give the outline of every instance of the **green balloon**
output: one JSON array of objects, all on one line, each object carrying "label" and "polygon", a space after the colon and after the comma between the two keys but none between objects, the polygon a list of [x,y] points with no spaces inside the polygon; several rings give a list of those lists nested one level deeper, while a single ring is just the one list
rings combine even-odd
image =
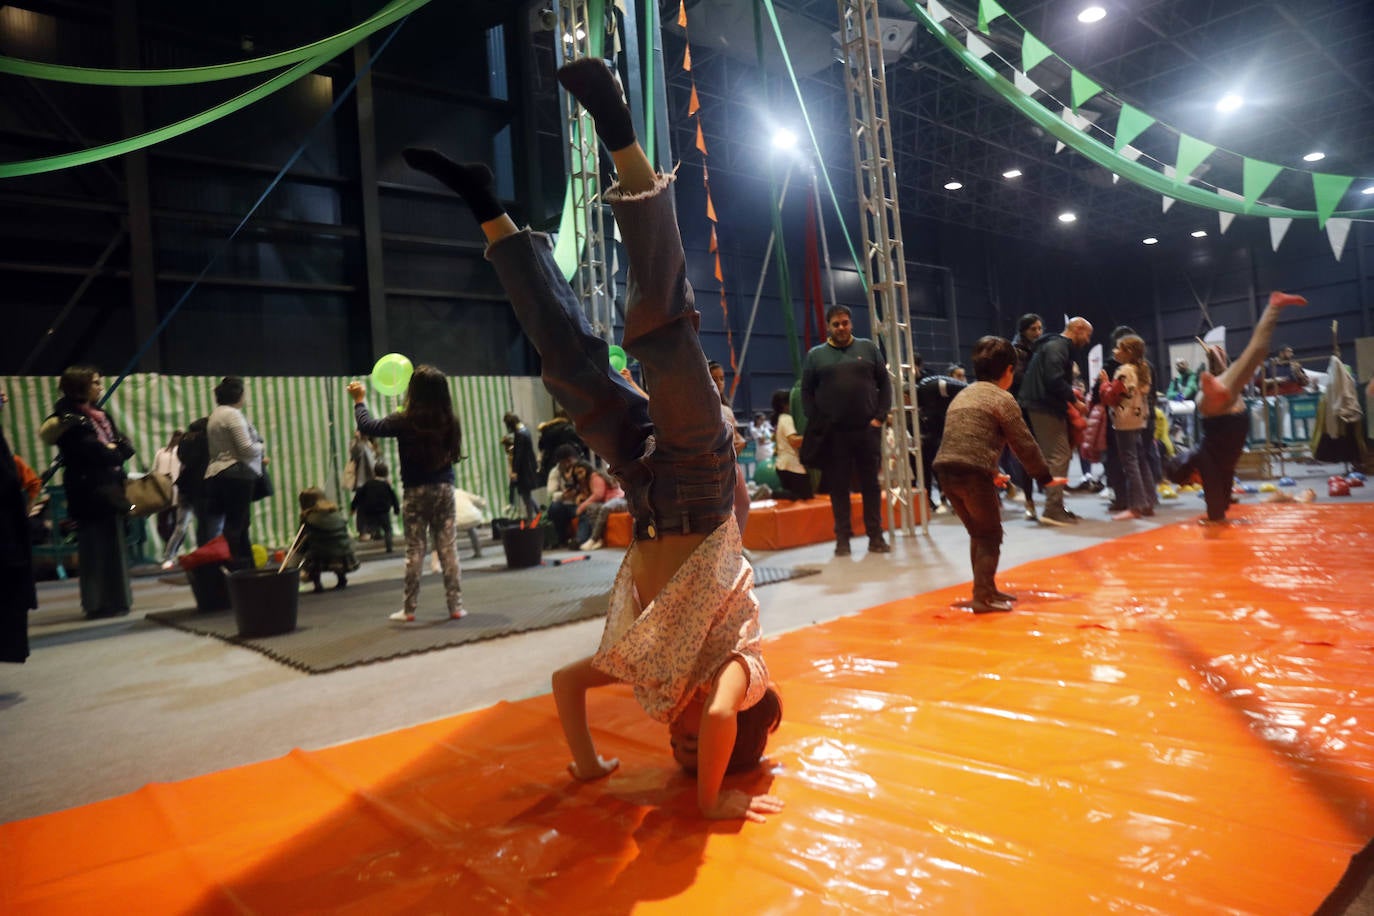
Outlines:
[{"label": "green balloon", "polygon": [[623,348],[617,345],[611,345],[608,349],[610,366],[618,373],[625,369],[627,365],[627,355]]},{"label": "green balloon", "polygon": [[776,472],[774,458],[768,458],[756,464],[752,480],[757,484],[767,485],[772,489],[782,489],[782,483]]},{"label": "green balloon", "polygon": [[397,353],[390,353],[379,358],[372,371],[371,378],[374,387],[379,393],[390,396],[398,396],[406,391],[413,372],[413,365],[407,357]]}]

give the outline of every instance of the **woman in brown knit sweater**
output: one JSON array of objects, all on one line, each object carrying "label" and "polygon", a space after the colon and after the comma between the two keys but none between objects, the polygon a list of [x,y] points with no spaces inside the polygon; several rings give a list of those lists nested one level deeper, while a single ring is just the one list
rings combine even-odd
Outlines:
[{"label": "woman in brown knit sweater", "polygon": [[1063,486],[1067,479],[1052,477],[1041,451],[1023,419],[1019,405],[1009,393],[1017,357],[1011,343],[1002,337],[984,336],[974,344],[971,361],[976,382],[959,393],[950,404],[946,418],[944,436],[933,465],[945,496],[969,533],[971,560],[974,577],[972,611],[980,613],[1011,610],[1015,596],[998,590],[995,581],[1003,535],[1000,504],[995,479],[998,473],[998,459],[1005,445],[1009,445],[1030,476],[1043,486]]}]

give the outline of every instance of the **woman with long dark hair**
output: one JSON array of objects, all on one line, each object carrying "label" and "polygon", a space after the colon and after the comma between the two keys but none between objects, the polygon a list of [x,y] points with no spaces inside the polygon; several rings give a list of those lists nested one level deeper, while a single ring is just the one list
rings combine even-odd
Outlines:
[{"label": "woman with long dark hair", "polygon": [[127,615],[132,603],[124,525],[129,505],[124,496],[124,462],[134,455],[134,449],[108,412],[99,408],[104,382],[99,371],[91,366],[73,366],[64,371],[58,384],[62,395],[39,432],[44,443],[58,447],[63,466],[69,517],[78,523],[78,550],[81,603],[84,615],[91,618]]},{"label": "woman with long dark hair", "polygon": [[365,404],[366,388],[359,380],[349,384],[348,391],[354,401],[357,430],[367,436],[397,438],[403,489],[403,517],[406,546],[403,609],[389,616],[392,621],[409,622],[415,619],[424,556],[427,550],[427,535],[432,541],[442,569],[449,617],[455,620],[465,616],[461,598],[460,569],[456,549],[456,534],[453,465],[461,459],[461,425],[455,414],[446,376],[433,366],[421,365],[414,370],[401,411],[380,419],[372,418]]}]

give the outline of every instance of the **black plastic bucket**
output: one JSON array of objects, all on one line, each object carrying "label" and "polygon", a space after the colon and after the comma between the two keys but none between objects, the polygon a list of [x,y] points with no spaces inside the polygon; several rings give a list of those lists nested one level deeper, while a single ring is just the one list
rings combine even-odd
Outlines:
[{"label": "black plastic bucket", "polygon": [[230,609],[231,605],[228,584],[228,577],[225,567],[218,563],[209,563],[186,570],[185,574],[190,584],[197,611],[202,612],[220,611]]},{"label": "black plastic bucket", "polygon": [[544,538],[544,530],[538,527],[529,528],[509,527],[502,530],[501,537],[507,560],[507,566],[512,569],[532,567],[541,564]]},{"label": "black plastic bucket", "polygon": [[300,578],[298,571],[293,569],[279,573],[275,568],[234,571],[229,577],[229,592],[239,636],[243,638],[257,638],[287,633],[296,629]]}]

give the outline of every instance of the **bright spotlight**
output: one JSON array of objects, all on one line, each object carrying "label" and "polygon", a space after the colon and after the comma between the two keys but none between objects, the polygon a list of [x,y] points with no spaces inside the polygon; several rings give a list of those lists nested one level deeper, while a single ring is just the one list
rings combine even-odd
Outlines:
[{"label": "bright spotlight", "polygon": [[961,189],[964,185],[962,183],[956,180],[950,180],[943,185],[944,189],[953,191]]},{"label": "bright spotlight", "polygon": [[1325,158],[1325,153],[1320,151],[1314,151],[1306,154],[1302,157],[1305,162],[1315,162],[1320,161]]},{"label": "bright spotlight", "polygon": [[1142,240],[1142,243],[1146,245],[1153,245],[1158,244],[1159,240],[1155,237],[1147,237]]},{"label": "bright spotlight", "polygon": [[1075,222],[1077,218],[1075,213],[1071,212],[1065,212],[1058,215],[1057,219],[1061,222],[1066,223],[1071,223]]},{"label": "bright spotlight", "polygon": [[1235,93],[1227,93],[1217,102],[1215,107],[1217,111],[1225,113],[1233,112],[1241,107],[1244,103],[1243,98]]},{"label": "bright spotlight", "polygon": [[1192,238],[1203,238],[1207,236],[1207,232],[1204,230],[1196,230],[1191,233]]},{"label": "bright spotlight", "polygon": [[1367,195],[1374,194],[1374,184],[1366,187],[1361,190],[1361,194]]},{"label": "bright spotlight", "polygon": [[1017,168],[1012,168],[1003,172],[1002,175],[1005,179],[1014,179],[1022,176],[1022,171]]},{"label": "bright spotlight", "polygon": [[1084,8],[1078,15],[1078,21],[1087,24],[1095,23],[1102,20],[1107,15],[1104,7],[1094,5]]},{"label": "bright spotlight", "polygon": [[772,143],[775,148],[782,150],[788,150],[793,149],[797,146],[798,138],[794,132],[785,128],[778,128],[773,132]]}]

